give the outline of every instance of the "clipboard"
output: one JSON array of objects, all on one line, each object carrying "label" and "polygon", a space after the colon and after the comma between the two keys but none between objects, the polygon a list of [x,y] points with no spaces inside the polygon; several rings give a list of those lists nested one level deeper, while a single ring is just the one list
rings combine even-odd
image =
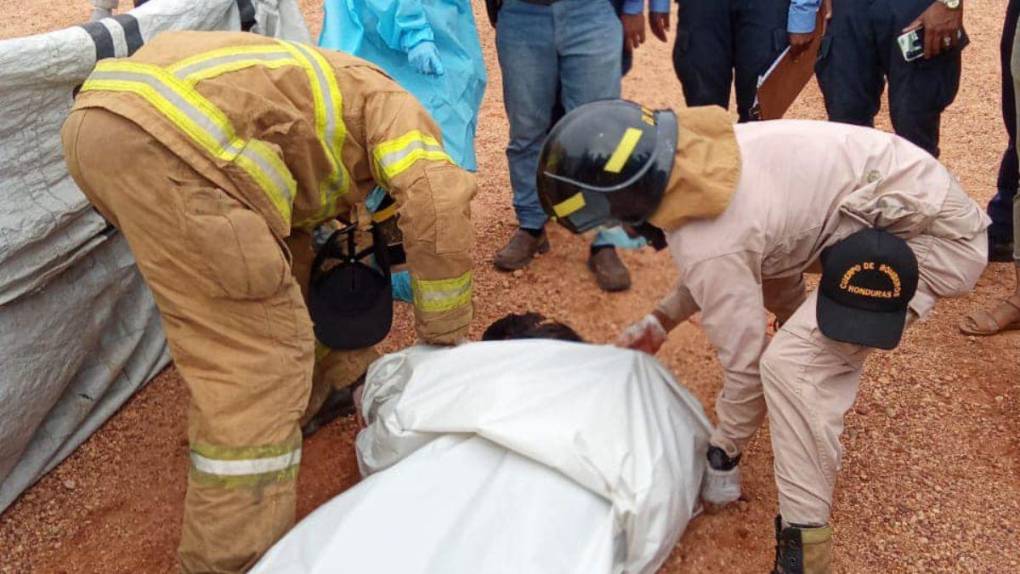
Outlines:
[{"label": "clipboard", "polygon": [[767,70],[759,76],[756,98],[751,111],[752,118],[756,120],[769,120],[782,118],[814,74],[814,67],[825,32],[828,10],[826,1],[819,6],[815,29],[819,32],[805,50],[795,59],[790,56],[790,47],[786,48]]}]

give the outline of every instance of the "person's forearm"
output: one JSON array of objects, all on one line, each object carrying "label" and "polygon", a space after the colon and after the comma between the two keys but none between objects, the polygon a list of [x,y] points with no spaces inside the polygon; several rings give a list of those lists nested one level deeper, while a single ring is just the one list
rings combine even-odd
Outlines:
[{"label": "person's forearm", "polygon": [[666,296],[662,298],[652,312],[662,325],[664,329],[668,332],[697,312],[698,307],[689,291],[684,285],[680,284]]}]

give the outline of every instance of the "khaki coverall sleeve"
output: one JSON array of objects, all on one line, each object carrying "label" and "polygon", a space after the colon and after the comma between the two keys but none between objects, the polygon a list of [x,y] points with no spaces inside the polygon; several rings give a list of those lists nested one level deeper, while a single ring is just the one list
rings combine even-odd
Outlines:
[{"label": "khaki coverall sleeve", "polygon": [[745,254],[729,254],[700,262],[684,272],[684,283],[701,310],[701,325],[717,353],[725,374],[720,402],[743,402],[761,394],[759,362],[767,344],[766,313],[763,302],[762,287],[752,265]]},{"label": "khaki coverall sleeve", "polygon": [[418,102],[407,92],[386,91],[370,95],[365,103],[365,133],[374,179],[395,199],[411,277],[418,334],[426,343],[451,344],[466,337],[472,317],[472,264],[473,232],[470,219],[470,202],[477,191],[474,175],[456,166],[442,148],[441,132]]},{"label": "khaki coverall sleeve", "polygon": [[662,325],[668,330],[670,330],[688,319],[699,310],[698,306],[686,285],[682,281],[664,297],[658,303],[655,309],[661,314],[669,320],[669,325]]}]

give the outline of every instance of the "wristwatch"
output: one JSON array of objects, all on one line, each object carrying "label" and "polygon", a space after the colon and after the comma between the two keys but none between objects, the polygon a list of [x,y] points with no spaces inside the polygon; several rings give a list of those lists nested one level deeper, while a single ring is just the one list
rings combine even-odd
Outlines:
[{"label": "wristwatch", "polygon": [[961,5],[962,0],[936,0],[945,5],[948,9],[953,10],[959,9]]}]

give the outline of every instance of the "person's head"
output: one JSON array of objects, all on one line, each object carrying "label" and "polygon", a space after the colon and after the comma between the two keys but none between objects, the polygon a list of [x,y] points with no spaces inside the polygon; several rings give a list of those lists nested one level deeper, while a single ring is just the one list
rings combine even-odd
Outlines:
[{"label": "person's head", "polygon": [[515,340],[524,339],[551,339],[578,342],[585,342],[582,337],[570,327],[563,323],[550,320],[538,313],[525,313],[521,314],[509,314],[493,322],[485,331],[482,337],[483,341]]},{"label": "person's head", "polygon": [[568,113],[552,128],[541,152],[538,174],[538,192],[544,209],[550,217],[574,233],[582,233],[604,225],[624,224],[640,232],[659,207],[667,188],[677,146],[678,128],[676,115],[670,110],[653,111],[627,100],[605,100],[582,105]]}]

